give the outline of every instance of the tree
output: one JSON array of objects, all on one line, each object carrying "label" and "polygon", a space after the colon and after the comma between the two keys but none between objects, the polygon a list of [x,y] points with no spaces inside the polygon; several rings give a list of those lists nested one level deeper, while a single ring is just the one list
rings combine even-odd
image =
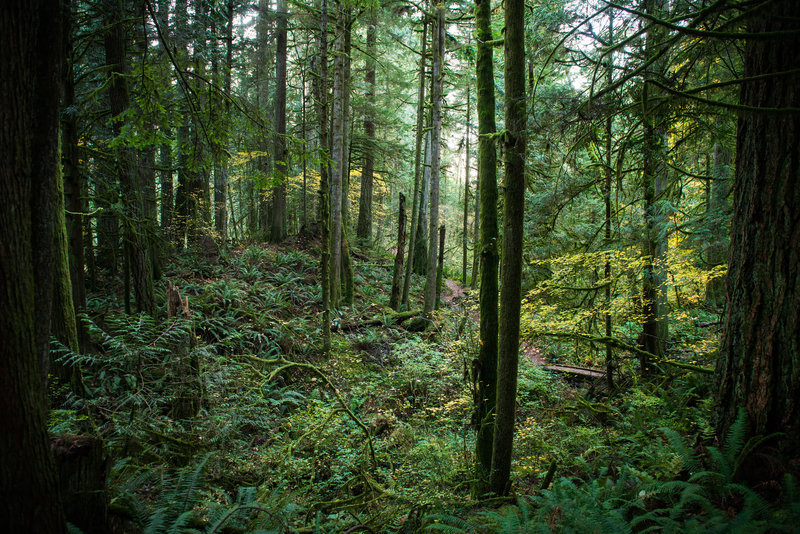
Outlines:
[{"label": "tree", "polygon": [[[148,255],[144,223],[145,206],[141,190],[138,186],[134,149],[126,145],[126,140],[120,139],[115,152],[120,187],[125,208],[124,235],[126,263],[130,268],[137,310],[147,313],[152,316],[155,312],[152,265]],[[118,139],[122,134],[126,113],[129,107],[129,97],[127,84],[126,51],[126,33],[121,25],[124,18],[123,7],[120,0],[105,0],[104,11],[106,18],[106,31],[104,37],[106,60],[110,67],[110,82],[108,91],[114,132]]]},{"label": "tree", "polygon": [[393,280],[390,297],[390,307],[396,311],[400,311],[400,301],[404,254],[405,252],[405,228],[406,224],[405,197],[401,192],[399,196],[398,217],[398,228],[397,249],[393,272]]},{"label": "tree", "polygon": [[409,304],[409,293],[411,277],[416,259],[417,235],[421,202],[421,188],[420,183],[421,177],[423,132],[425,121],[424,113],[425,107],[426,67],[427,17],[423,13],[423,28],[420,37],[420,59],[418,73],[418,88],[416,118],[415,139],[414,183],[412,207],[411,226],[409,237],[409,249],[403,286],[401,306],[407,309]]},{"label": "tree", "polygon": [[287,232],[286,217],[286,186],[288,159],[288,152],[286,148],[286,109],[287,61],[287,18],[285,0],[278,0],[277,7],[277,36],[276,69],[275,120],[275,143],[274,147],[275,167],[275,184],[273,188],[273,202],[271,214],[272,220],[270,238],[272,242],[282,242],[286,237]]},{"label": "tree", "polygon": [[[470,85],[467,85],[467,101],[466,124],[465,147],[465,173],[464,194],[463,207],[462,230],[462,285],[466,287],[467,281],[468,243],[469,194],[470,164]],[[473,272],[473,278],[476,273]]]},{"label": "tree", "polygon": [[490,0],[476,0],[475,7],[477,55],[476,62],[476,77],[478,128],[478,180],[481,201],[480,244],[481,253],[480,260],[480,350],[477,363],[476,418],[478,429],[476,441],[476,455],[477,481],[474,492],[479,495],[487,492],[492,459],[492,446],[494,426],[494,409],[496,398],[498,319],[498,260],[497,241],[498,237],[497,218],[497,166],[495,145],[492,137],[495,132],[495,93],[493,63],[491,20]]},{"label": "tree", "polygon": [[[661,80],[667,69],[668,56],[664,47],[664,28],[656,23],[650,23],[645,36],[645,61],[647,65],[642,92],[642,115],[643,133],[642,176],[644,192],[644,207],[645,227],[643,244],[644,274],[642,285],[642,294],[644,321],[642,326],[641,345],[646,352],[659,356],[663,355],[668,331],[667,327],[665,286],[666,278],[667,219],[664,198],[668,183],[666,156],[666,138],[667,134],[666,107],[658,89],[652,82]],[[666,2],[662,0],[648,0],[645,4],[645,12],[652,17],[663,17],[666,11]],[[647,374],[650,364],[643,354],[640,359],[642,373]]]},{"label": "tree", "polygon": [[323,350],[326,354],[330,352],[331,344],[331,327],[330,323],[331,307],[331,259],[329,174],[330,166],[328,162],[328,127],[327,56],[328,46],[327,27],[328,15],[327,0],[320,0],[320,28],[318,40],[319,51],[315,63],[313,85],[318,119],[320,162],[320,217],[321,233],[320,278],[322,302],[322,310]]},{"label": "tree", "polygon": [[505,15],[505,36],[504,40],[506,97],[505,112],[505,154],[504,159],[505,173],[503,249],[502,254],[500,310],[498,337],[498,356],[496,410],[490,482],[490,489],[499,496],[508,494],[515,418],[521,296],[522,248],[525,184],[526,122],[524,31],[524,0],[506,0]]},{"label": "tree", "polygon": [[442,124],[442,67],[444,58],[445,42],[445,8],[442,4],[436,7],[436,17],[433,34],[432,85],[432,103],[431,166],[430,205],[430,214],[428,252],[428,264],[424,303],[424,312],[429,315],[436,306],[438,300],[437,283],[438,242],[437,237],[439,226],[439,197],[440,167],[441,159],[440,155]]},{"label": "tree", "polygon": [[347,89],[345,82],[345,38],[346,12],[340,1],[335,1],[337,18],[336,33],[334,44],[333,101],[332,114],[331,155],[333,166],[330,191],[331,215],[331,305],[334,309],[339,306],[342,293],[342,257],[343,225],[342,216],[344,159],[345,101],[344,94]]},{"label": "tree", "polygon": [[0,99],[0,150],[4,163],[0,169],[0,192],[4,201],[0,204],[0,289],[0,390],[2,394],[0,410],[0,514],[4,531],[11,532],[66,532],[45,420],[47,363],[49,355],[51,308],[53,302],[56,180],[59,169],[59,102],[63,73],[62,17],[66,9],[64,2],[54,0],[14,1],[0,4]]},{"label": "tree", "polygon": [[366,106],[364,121],[365,140],[361,186],[361,193],[359,203],[359,214],[357,230],[357,236],[363,245],[371,240],[372,224],[373,178],[374,172],[375,132],[375,98],[376,76],[376,64],[375,60],[377,11],[373,9],[370,15],[370,19],[367,28],[367,41],[365,81],[367,85]]},{"label": "tree", "polygon": [[751,13],[746,26],[747,34],[755,37],[747,41],[744,53],[744,70],[740,96],[741,115],[738,121],[733,215],[727,285],[728,305],[717,368],[718,389],[716,395],[717,433],[723,437],[736,418],[738,407],[746,410],[749,435],[781,433],[779,440],[787,456],[796,457],[800,451],[800,373],[800,289],[798,285],[800,218],[800,92],[800,57],[796,52],[800,46],[800,4],[790,0],[779,0]]}]

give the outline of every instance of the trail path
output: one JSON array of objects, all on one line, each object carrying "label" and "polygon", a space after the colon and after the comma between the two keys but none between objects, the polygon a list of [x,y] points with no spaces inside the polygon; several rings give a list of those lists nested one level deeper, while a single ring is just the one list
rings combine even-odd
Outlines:
[{"label": "trail path", "polygon": [[[526,341],[521,342],[520,351],[520,356],[530,361],[551,371],[581,376],[591,378],[601,378],[605,376],[605,371],[601,369],[588,368],[566,365],[557,365],[548,363],[543,357],[541,349],[537,347],[530,341]],[[452,308],[460,307],[464,298],[467,294],[466,290],[456,281],[449,279],[445,279],[441,299],[446,304]],[[472,314],[472,319],[476,324],[480,322],[479,309]]]}]

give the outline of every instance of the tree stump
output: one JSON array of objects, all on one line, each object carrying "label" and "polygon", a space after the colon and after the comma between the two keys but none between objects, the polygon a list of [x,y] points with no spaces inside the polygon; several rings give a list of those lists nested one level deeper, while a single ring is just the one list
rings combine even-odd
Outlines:
[{"label": "tree stump", "polygon": [[104,455],[102,441],[98,438],[90,436],[63,435],[52,439],[51,448],[54,456],[66,519],[87,534],[102,534],[110,531],[108,523],[108,497],[106,483],[108,474],[109,464]]},{"label": "tree stump", "polygon": [[[202,386],[197,358],[190,355],[195,341],[194,330],[192,326],[185,336],[171,345],[172,358],[169,364],[169,370],[175,378],[174,396],[170,405],[170,415],[177,420],[195,416],[200,408],[202,400]],[[176,286],[172,281],[167,281],[167,313],[168,319],[182,317],[191,322],[191,314],[188,297],[182,298]]]}]

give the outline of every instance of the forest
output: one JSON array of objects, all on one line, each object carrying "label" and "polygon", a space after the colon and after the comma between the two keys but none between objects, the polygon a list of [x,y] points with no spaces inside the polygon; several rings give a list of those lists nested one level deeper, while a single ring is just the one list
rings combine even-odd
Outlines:
[{"label": "forest", "polygon": [[798,532],[800,518],[800,1],[776,0],[4,0],[0,5],[0,522],[7,533],[455,533]]}]

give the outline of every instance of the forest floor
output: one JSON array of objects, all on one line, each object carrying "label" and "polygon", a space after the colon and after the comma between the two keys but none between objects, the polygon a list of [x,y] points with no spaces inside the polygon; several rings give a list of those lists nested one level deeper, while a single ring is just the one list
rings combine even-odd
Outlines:
[{"label": "forest floor", "polygon": [[[109,483],[118,532],[182,532],[189,527],[210,532],[276,531],[281,532],[413,532],[430,529],[471,532],[519,531],[504,524],[530,524],[530,531],[594,532],[600,524],[611,532],[630,531],[632,519],[651,514],[644,527],[670,520],[673,500],[657,483],[673,480],[700,461],[693,447],[710,437],[708,390],[701,377],[684,374],[666,376],[656,384],[629,383],[612,397],[592,380],[567,380],[545,368],[549,363],[532,339],[523,341],[518,380],[518,404],[513,467],[514,500],[479,501],[471,494],[474,468],[473,363],[479,348],[476,295],[448,278],[441,308],[425,332],[413,332],[393,323],[388,304],[392,259],[368,253],[354,255],[355,303],[333,313],[332,353],[322,355],[317,251],[312,245],[253,245],[222,252],[220,258],[178,254],[164,274],[190,302],[191,318],[152,319],[118,313],[121,304],[111,285],[91,296],[88,325],[94,341],[92,355],[72,355],[83,364],[88,396],[82,400],[56,387],[51,430],[55,433],[93,433],[102,437],[112,460]],[[710,509],[688,508],[677,526],[694,517],[709,518],[714,509],[737,515],[709,494]],[[422,308],[422,277],[412,280],[412,309]],[[704,497],[705,485],[692,490]]]}]

